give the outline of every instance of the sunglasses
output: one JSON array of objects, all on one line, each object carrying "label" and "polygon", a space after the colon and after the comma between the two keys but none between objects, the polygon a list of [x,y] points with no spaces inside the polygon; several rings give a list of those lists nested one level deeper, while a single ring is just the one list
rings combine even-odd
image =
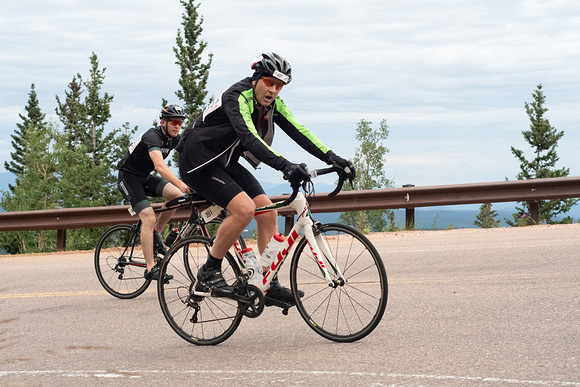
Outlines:
[{"label": "sunglasses", "polygon": [[281,90],[284,85],[284,83],[276,80],[274,78],[264,77],[262,79],[264,83],[267,87],[275,87],[278,91]]},{"label": "sunglasses", "polygon": [[172,120],[168,121],[170,125],[177,127],[182,125],[183,123],[183,121],[179,120]]}]

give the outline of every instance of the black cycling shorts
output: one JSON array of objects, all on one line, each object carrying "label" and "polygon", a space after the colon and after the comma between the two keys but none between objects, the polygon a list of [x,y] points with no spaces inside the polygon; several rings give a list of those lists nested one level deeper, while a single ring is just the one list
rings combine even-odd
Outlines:
[{"label": "black cycling shorts", "polygon": [[223,167],[211,164],[198,171],[188,174],[181,170],[181,176],[185,183],[206,199],[225,208],[233,198],[241,192],[245,192],[252,199],[257,196],[265,193],[262,187],[258,181],[248,170],[238,163],[228,167]]},{"label": "black cycling shorts", "polygon": [[161,177],[150,175],[144,177],[123,171],[119,171],[118,178],[118,188],[125,198],[131,205],[134,211],[138,214],[145,208],[151,207],[151,205],[146,196],[153,197],[162,197],[163,189],[169,182]]}]

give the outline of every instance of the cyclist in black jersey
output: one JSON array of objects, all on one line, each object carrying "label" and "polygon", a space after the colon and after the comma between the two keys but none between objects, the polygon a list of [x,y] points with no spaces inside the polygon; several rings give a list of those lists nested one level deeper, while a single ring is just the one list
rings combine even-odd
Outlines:
[{"label": "cyclist in black jersey", "polygon": [[[221,225],[207,260],[198,273],[199,283],[209,286],[215,294],[226,296],[234,292],[221,275],[221,263],[225,254],[252,219],[256,208],[271,203],[257,179],[237,161],[243,156],[254,168],[261,162],[282,172],[285,178],[295,185],[309,179],[307,172],[298,164],[292,163],[271,148],[275,124],[304,149],[326,163],[338,166],[354,177],[354,169],[351,162],[340,157],[327,147],[310,131],[298,122],[278,95],[282,88],[291,81],[291,66],[285,59],[274,53],[264,53],[251,66],[253,76],[243,79],[223,92],[184,133],[178,148],[180,175],[185,182],[203,196],[227,209],[230,214]],[[277,229],[277,211],[270,211],[255,217],[257,224],[257,243],[260,256]],[[294,302],[291,291],[275,280],[267,292],[266,305],[269,297],[285,302]]]},{"label": "cyclist in black jersey", "polygon": [[[117,166],[119,170],[118,181],[118,187],[126,199],[131,205],[134,212],[139,215],[142,222],[142,226],[140,235],[143,252],[146,262],[145,278],[155,280],[159,278],[159,267],[155,265],[153,246],[154,236],[161,241],[161,236],[158,230],[162,230],[176,210],[161,212],[158,220],[147,197],[163,197],[168,200],[178,197],[185,193],[192,193],[191,189],[172,172],[163,161],[176,146],[180,139],[179,131],[182,125],[185,115],[182,108],[177,105],[166,105],[160,112],[160,123],[158,127],[151,128],[139,136],[120,161]],[[162,243],[158,243],[159,247],[158,252],[164,255],[166,251]],[[155,171],[162,177],[151,175],[151,171]]]}]

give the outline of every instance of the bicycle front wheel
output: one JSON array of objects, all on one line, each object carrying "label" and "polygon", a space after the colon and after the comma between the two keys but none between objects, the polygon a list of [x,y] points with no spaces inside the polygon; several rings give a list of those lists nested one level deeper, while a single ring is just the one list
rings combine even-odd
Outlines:
[{"label": "bicycle front wheel", "polygon": [[[310,248],[306,238],[301,239],[293,256],[290,272],[291,289],[296,296],[301,289],[305,296],[296,300],[297,309],[303,318],[314,331],[330,340],[340,342],[352,342],[363,338],[373,331],[380,321],[386,308],[388,292],[387,277],[383,262],[375,248],[365,236],[356,230],[341,224],[325,224],[318,227],[316,238],[322,254],[324,255],[323,243],[334,259],[335,266],[327,256],[323,259],[331,277],[335,282],[335,286],[330,286]],[[341,280],[337,268],[341,270],[346,282]]]},{"label": "bicycle front wheel", "polygon": [[144,271],[146,268],[145,259],[141,247],[139,233],[135,228],[137,226],[125,225],[118,225],[112,227],[105,232],[99,241],[95,250],[94,263],[96,274],[101,284],[107,292],[116,297],[123,299],[135,298],[144,292],[148,287],[151,281],[144,278]]},{"label": "bicycle front wheel", "polygon": [[[213,345],[221,343],[231,336],[239,325],[243,316],[238,307],[238,302],[225,297],[199,296],[194,295],[196,279],[191,273],[197,274],[201,266],[206,262],[211,243],[211,238],[195,235],[183,239],[173,246],[164,259],[161,267],[160,278],[164,278],[167,273],[174,277],[166,283],[162,280],[158,281],[158,295],[160,306],[167,321],[173,330],[186,341],[198,345]],[[230,253],[227,253],[222,264],[222,274],[228,283],[233,286],[241,274],[239,267]]]}]

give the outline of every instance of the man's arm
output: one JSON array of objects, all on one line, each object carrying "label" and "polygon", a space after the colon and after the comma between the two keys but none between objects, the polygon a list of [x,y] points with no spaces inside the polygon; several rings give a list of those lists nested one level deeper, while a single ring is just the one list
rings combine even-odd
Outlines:
[{"label": "man's arm", "polygon": [[280,97],[276,98],[276,107],[277,113],[275,116],[275,122],[283,131],[305,150],[322,161],[327,162],[327,160],[331,151],[317,136],[303,125],[299,123]]},{"label": "man's arm", "polygon": [[160,174],[162,178],[163,178],[178,188],[181,192],[186,193],[192,193],[191,189],[174,174],[165,163],[162,155],[161,151],[156,149],[150,151],[149,155],[153,162],[156,172]]}]

